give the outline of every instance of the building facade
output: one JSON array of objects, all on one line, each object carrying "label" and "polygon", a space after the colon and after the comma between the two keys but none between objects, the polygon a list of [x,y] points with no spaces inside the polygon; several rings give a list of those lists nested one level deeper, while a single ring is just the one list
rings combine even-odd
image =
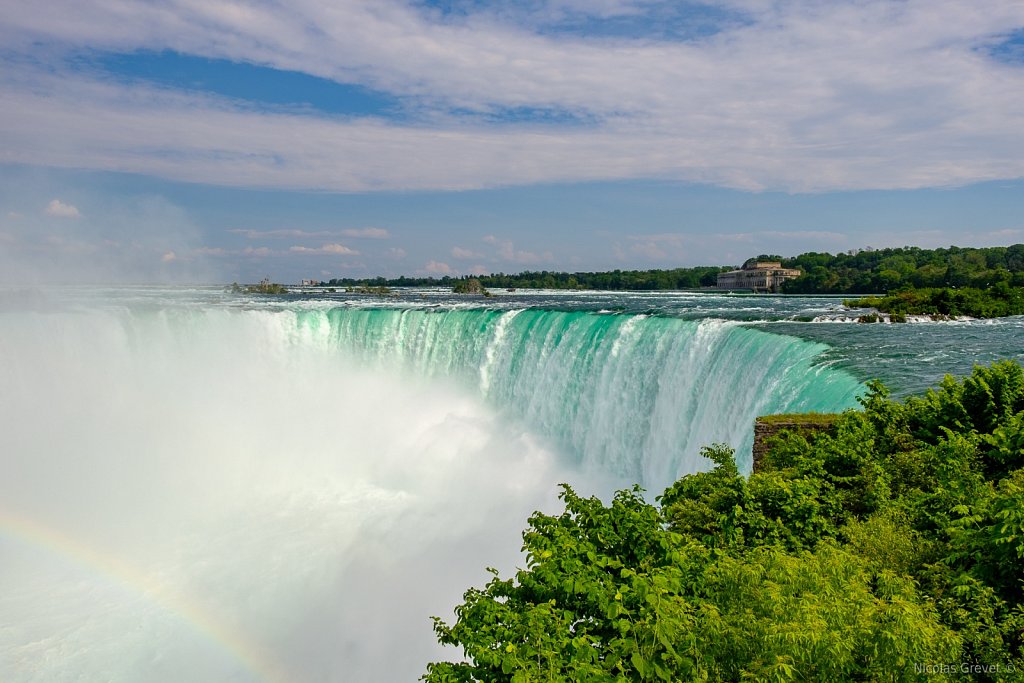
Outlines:
[{"label": "building facade", "polygon": [[717,289],[724,290],[745,290],[757,292],[779,292],[783,281],[801,276],[801,270],[795,269],[783,268],[780,262],[757,261],[756,259],[751,259],[744,263],[741,269],[719,274],[717,278]]}]

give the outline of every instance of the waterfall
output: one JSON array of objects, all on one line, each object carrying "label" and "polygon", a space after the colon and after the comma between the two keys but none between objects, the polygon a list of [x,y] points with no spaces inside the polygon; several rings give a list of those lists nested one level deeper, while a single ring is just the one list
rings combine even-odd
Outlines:
[{"label": "waterfall", "polygon": [[639,480],[654,494],[680,474],[701,468],[699,446],[712,441],[730,442],[747,457],[754,416],[778,410],[837,409],[851,405],[859,386],[848,374],[817,362],[824,346],[716,320],[688,321],[656,316],[545,310],[366,308],[206,301],[147,289],[125,303],[100,299],[0,308],[0,581],[0,679],[15,681],[335,681],[415,681],[429,660],[460,656],[439,651],[428,616],[448,617],[464,588],[485,582],[487,565],[508,573],[521,563],[519,534],[532,510],[556,511],[557,482],[572,481],[584,494]]},{"label": "waterfall", "polygon": [[853,407],[860,385],[850,374],[816,362],[825,345],[747,328],[736,322],[711,319],[697,321],[655,316],[530,309],[496,310],[337,309],[301,313],[296,325],[342,351],[372,365],[397,364],[423,377],[450,377],[474,388],[488,401],[563,445],[583,467],[606,472],[659,490],[680,476],[706,468],[699,448],[715,441],[736,447],[740,468],[749,471],[753,420],[760,414],[807,411],[835,411]]}]

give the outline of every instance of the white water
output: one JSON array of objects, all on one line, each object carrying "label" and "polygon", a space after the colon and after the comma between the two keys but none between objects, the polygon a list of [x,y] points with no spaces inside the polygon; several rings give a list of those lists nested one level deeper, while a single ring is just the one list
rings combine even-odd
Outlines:
[{"label": "white water", "polygon": [[434,644],[429,615],[448,616],[466,588],[484,582],[486,565],[513,569],[526,517],[536,508],[554,509],[555,483],[562,480],[543,441],[496,415],[477,399],[438,382],[418,383],[397,375],[356,369],[312,339],[297,340],[289,313],[211,311],[140,314],[122,312],[0,313],[0,400],[0,681],[414,681],[427,661],[444,656]]}]

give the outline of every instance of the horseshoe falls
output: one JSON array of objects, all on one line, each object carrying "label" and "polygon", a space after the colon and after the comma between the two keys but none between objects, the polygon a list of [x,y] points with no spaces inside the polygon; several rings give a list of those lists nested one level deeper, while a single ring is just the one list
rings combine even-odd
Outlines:
[{"label": "horseshoe falls", "polygon": [[472,302],[437,293],[409,293],[397,299],[315,295],[260,299],[233,296],[218,289],[137,288],[0,291],[0,312],[0,638],[0,681],[414,681],[428,662],[450,656],[435,643],[429,616],[448,617],[467,586],[485,583],[489,565],[507,574],[520,564],[520,534],[533,510],[558,511],[558,483],[571,482],[581,493],[602,495],[638,481],[653,495],[680,475],[705,468],[698,449],[711,442],[730,442],[747,468],[753,418],[761,413],[851,408],[862,384],[837,345],[772,332],[783,327],[750,321],[751,312],[722,313],[721,307],[750,308],[750,301],[627,295],[562,298],[526,294]]},{"label": "horseshoe falls", "polygon": [[768,413],[842,410],[854,406],[859,383],[847,373],[817,362],[824,345],[744,327],[738,322],[718,319],[688,320],[642,314],[602,314],[585,311],[558,311],[531,309],[439,311],[343,308],[299,314],[296,324],[324,343],[378,368],[395,362],[423,377],[453,378],[478,391],[490,405],[503,410],[562,446],[580,466],[661,490],[678,477],[707,467],[699,448],[717,441],[735,446],[741,468],[749,470],[754,417]]}]

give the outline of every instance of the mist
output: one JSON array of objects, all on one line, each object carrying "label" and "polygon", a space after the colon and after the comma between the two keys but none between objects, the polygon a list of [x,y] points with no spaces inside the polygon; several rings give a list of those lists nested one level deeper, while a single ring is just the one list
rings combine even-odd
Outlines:
[{"label": "mist", "polygon": [[233,279],[224,267],[204,251],[204,233],[189,207],[155,192],[143,191],[112,197],[102,183],[89,182],[45,169],[18,168],[7,170],[7,182],[0,190],[0,204],[6,209],[0,212],[0,286],[42,286],[58,284],[163,283],[228,282]]},{"label": "mist", "polygon": [[442,381],[418,380],[395,370],[359,368],[311,330],[296,332],[286,311],[36,301],[33,306],[15,306],[9,296],[0,316],[0,571],[3,636],[0,640],[0,680],[218,681],[411,681],[424,672],[426,662],[462,654],[442,650],[434,641],[429,616],[449,617],[465,588],[487,581],[486,566],[508,573],[519,563],[520,533],[533,509],[557,509],[556,483],[568,478],[552,445],[481,402],[478,395]]}]

